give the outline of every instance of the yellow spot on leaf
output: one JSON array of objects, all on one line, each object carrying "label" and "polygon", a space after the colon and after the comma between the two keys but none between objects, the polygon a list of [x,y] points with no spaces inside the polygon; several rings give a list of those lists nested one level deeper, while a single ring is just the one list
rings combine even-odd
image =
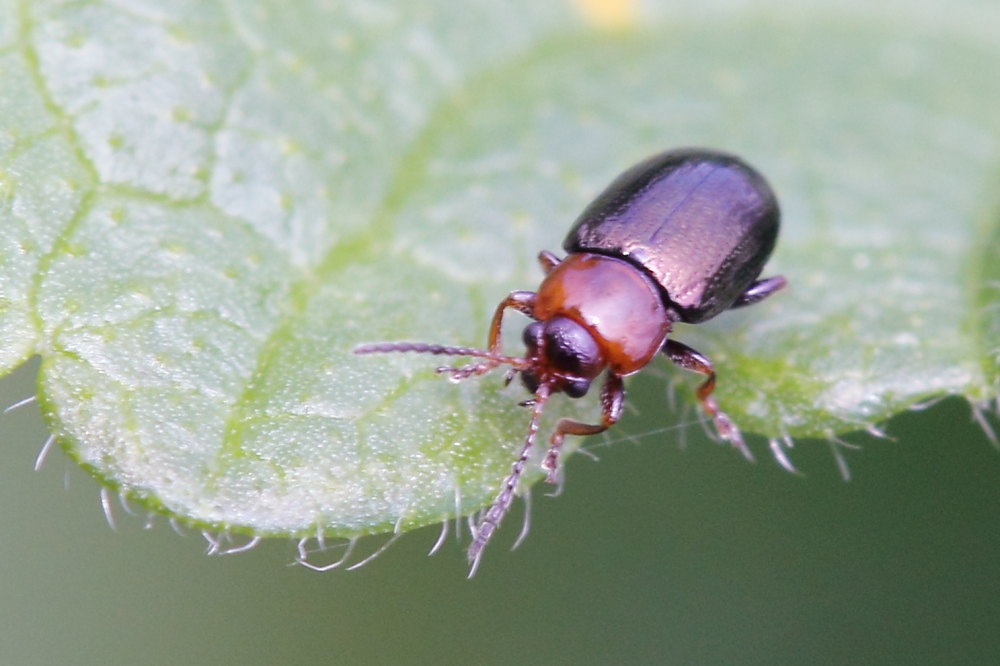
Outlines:
[{"label": "yellow spot on leaf", "polygon": [[636,23],[638,12],[636,0],[574,0],[574,4],[587,21],[601,28],[614,29],[620,29],[630,27]]}]

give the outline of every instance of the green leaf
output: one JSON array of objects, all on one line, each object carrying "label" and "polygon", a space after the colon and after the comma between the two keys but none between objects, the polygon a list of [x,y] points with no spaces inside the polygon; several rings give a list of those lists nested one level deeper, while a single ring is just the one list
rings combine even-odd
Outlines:
[{"label": "green leaf", "polygon": [[[720,373],[719,402],[742,427],[773,438],[825,436],[871,426],[931,395],[959,394],[978,401],[997,397],[1000,276],[997,183],[1000,89],[997,9],[971,4],[797,10],[776,1],[748,9],[726,3],[699,15],[631,16],[631,26],[611,31],[581,7],[551,3],[464,3],[460,11],[439,3],[160,3],[136,1],[109,3],[0,2],[0,362],[8,371],[34,353],[42,356],[39,396],[61,446],[107,485],[146,505],[195,525],[262,535],[357,535],[419,526],[480,509],[495,493],[524,435],[523,391],[494,377],[454,385],[433,374],[434,359],[416,356],[357,357],[349,351],[360,342],[402,339],[482,346],[491,310],[508,290],[538,285],[537,250],[556,249],[577,212],[621,170],[650,153],[677,145],[711,145],[739,153],[767,174],[782,200],[785,228],[767,274],[784,273],[791,287],[766,302],[675,333],[713,358]],[[595,416],[595,404],[554,400],[549,415]]]}]

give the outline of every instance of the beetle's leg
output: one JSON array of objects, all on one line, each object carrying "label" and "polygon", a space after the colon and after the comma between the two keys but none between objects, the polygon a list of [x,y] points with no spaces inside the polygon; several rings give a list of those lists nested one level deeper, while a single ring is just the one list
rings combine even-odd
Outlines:
[{"label": "beetle's leg", "polygon": [[536,299],[536,293],[528,291],[513,291],[497,306],[490,327],[488,341],[488,349],[491,353],[500,354],[501,350],[501,331],[503,315],[507,308],[512,308],[532,318]]},{"label": "beetle's leg", "polygon": [[747,458],[753,460],[752,455],[746,445],[738,428],[725,413],[720,410],[712,393],[715,387],[716,375],[711,362],[708,358],[697,351],[675,340],[668,339],[663,347],[663,352],[674,364],[682,368],[707,375],[707,379],[697,389],[697,396],[703,410],[712,420],[716,430],[722,439],[728,441]]},{"label": "beetle's leg", "polygon": [[757,281],[750,285],[744,293],[738,297],[730,308],[737,308],[753,304],[758,302],[778,291],[786,286],[786,279],[781,275]]},{"label": "beetle's leg", "polygon": [[542,250],[538,256],[538,260],[544,273],[546,274],[550,273],[553,269],[561,263],[561,260],[553,253],[547,250]]},{"label": "beetle's leg", "polygon": [[624,401],[624,390],[621,376],[609,373],[602,387],[601,393],[602,417],[602,424],[587,424],[568,418],[563,418],[558,421],[550,440],[550,447],[542,465],[543,469],[547,471],[546,482],[556,484],[560,449],[566,434],[583,436],[597,434],[606,430],[620,419],[622,413]]},{"label": "beetle's leg", "polygon": [[[536,293],[528,291],[513,291],[497,307],[491,322],[488,339],[488,349],[490,353],[499,355],[501,351],[501,332],[503,316],[507,308],[512,308],[532,317],[536,298]],[[440,373],[448,373],[453,380],[460,380],[475,375],[481,375],[491,370],[501,363],[497,361],[485,360],[458,367],[441,367],[436,370]]]}]

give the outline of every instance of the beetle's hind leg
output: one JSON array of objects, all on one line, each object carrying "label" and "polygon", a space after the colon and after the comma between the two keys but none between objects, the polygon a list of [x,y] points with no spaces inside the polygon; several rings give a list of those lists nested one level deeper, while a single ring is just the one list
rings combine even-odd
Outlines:
[{"label": "beetle's hind leg", "polygon": [[717,432],[722,439],[729,442],[749,460],[753,460],[753,456],[747,447],[737,426],[719,407],[712,393],[715,387],[716,375],[711,361],[699,352],[675,340],[668,339],[663,347],[663,352],[676,366],[708,376],[695,393],[703,410],[712,420]]},{"label": "beetle's hind leg", "polygon": [[730,307],[735,308],[742,307],[756,303],[764,299],[785,287],[788,281],[781,275],[757,281],[750,285],[737,299]]}]

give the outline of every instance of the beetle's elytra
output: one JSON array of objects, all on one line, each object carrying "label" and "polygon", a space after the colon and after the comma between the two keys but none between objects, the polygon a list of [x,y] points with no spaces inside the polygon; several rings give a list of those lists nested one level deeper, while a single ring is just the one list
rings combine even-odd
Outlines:
[{"label": "beetle's elytra", "polygon": [[[519,479],[536,440],[540,416],[550,395],[561,391],[574,399],[586,394],[592,382],[603,373],[601,424],[588,424],[562,417],[556,424],[543,465],[549,482],[556,482],[560,447],[566,435],[592,435],[606,430],[620,418],[624,400],[623,378],[643,368],[660,350],[677,366],[706,375],[696,396],[721,437],[747,453],[737,426],[720,410],[712,394],[717,379],[710,359],[668,336],[675,322],[698,323],[729,309],[758,302],[786,285],[784,277],[758,278],[776,242],[780,217],[777,201],[769,185],[759,173],[736,156],[713,150],[693,148],[664,152],[635,165],[612,182],[579,216],[562,244],[568,255],[564,260],[545,250],[538,257],[545,276],[537,292],[513,291],[498,306],[491,322],[487,350],[409,342],[365,344],[355,349],[355,353],[411,352],[476,357],[479,361],[463,366],[437,369],[457,380],[483,374],[501,365],[509,365],[508,382],[517,374],[533,397],[524,403],[533,409],[524,446],[492,505],[480,518],[468,554],[474,573],[485,547],[511,505]],[[501,323],[507,308],[518,310],[534,320],[523,331],[524,357],[504,356],[501,349]]]}]

